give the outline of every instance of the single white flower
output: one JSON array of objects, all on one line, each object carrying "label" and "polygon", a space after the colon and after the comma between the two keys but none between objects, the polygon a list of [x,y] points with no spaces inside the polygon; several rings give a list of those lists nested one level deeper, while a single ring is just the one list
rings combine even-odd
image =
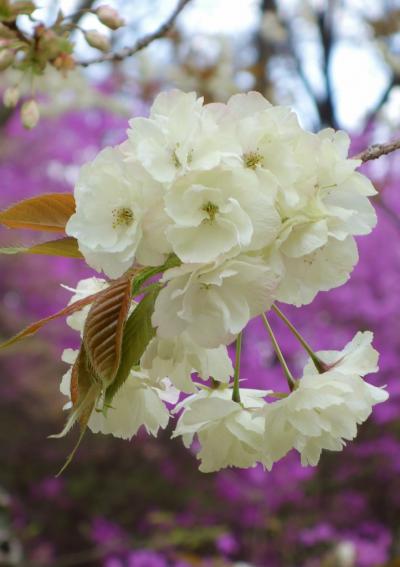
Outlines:
[{"label": "single white flower", "polygon": [[297,383],[296,389],[285,398],[267,405],[262,411],[265,417],[264,464],[270,469],[273,463],[281,458],[294,447],[300,453],[302,464],[315,466],[318,462],[323,449],[335,451],[342,451],[346,440],[352,440],[357,434],[357,426],[365,421],[371,413],[373,405],[383,402],[388,398],[388,394],[384,389],[376,387],[364,381],[362,377],[367,373],[377,371],[378,354],[371,345],[372,333],[358,333],[342,352],[317,352],[320,359],[329,365],[329,369],[320,375],[309,361],[305,368],[303,376]]},{"label": "single white flower", "polygon": [[209,104],[210,109],[214,114],[222,132],[232,140],[233,151],[224,156],[223,162],[231,168],[243,168],[260,176],[267,171],[274,176],[281,187],[285,192],[298,177],[300,169],[296,155],[296,149],[304,132],[300,126],[296,115],[289,107],[273,106],[258,92],[251,92],[233,95],[225,105],[219,104]]},{"label": "single white flower", "polygon": [[231,171],[216,168],[207,172],[193,173],[183,177],[170,188],[165,197],[165,209],[173,222],[165,232],[173,250],[183,262],[210,262],[231,251],[256,250],[269,245],[276,236],[280,227],[280,217],[274,205],[276,186],[273,176],[265,177],[262,185],[258,178],[245,170]]},{"label": "single white flower", "polygon": [[157,335],[165,339],[177,337],[184,332],[198,345],[207,348],[215,348],[224,344],[229,344],[246,325],[251,318],[267,310],[273,302],[275,289],[278,283],[278,277],[261,258],[243,255],[216,265],[184,265],[166,271],[161,281],[168,283],[158,294],[152,319],[153,326],[157,327]]},{"label": "single white flower", "polygon": [[[131,439],[142,426],[152,435],[156,436],[160,427],[164,429],[167,425],[169,420],[169,412],[164,402],[174,404],[178,401],[179,393],[171,384],[169,380],[164,378],[155,382],[149,378],[146,373],[132,370],[127,379],[117,392],[112,402],[112,407],[108,408],[105,416],[101,410],[94,409],[88,421],[88,427],[94,433],[112,434],[116,438]],[[60,386],[60,391],[70,399],[71,367],[63,376]],[[63,353],[62,360],[71,365],[75,362],[78,352],[67,348]],[[67,409],[71,408],[70,402],[63,407]],[[100,398],[98,407],[102,408],[102,398]]]},{"label": "single white flower", "polygon": [[271,254],[266,261],[271,263],[275,270],[281,274],[281,280],[276,291],[276,300],[298,306],[310,303],[320,291],[327,291],[343,284],[348,280],[352,271],[358,260],[358,252],[355,240],[350,236],[343,241],[330,238],[324,245],[310,253],[300,257],[290,258],[280,252]]},{"label": "single white flower", "polygon": [[190,393],[197,391],[196,387],[191,378],[191,374],[196,372],[204,381],[212,377],[221,382],[228,382],[233,373],[232,363],[225,346],[211,349],[207,349],[200,347],[189,338],[184,332],[183,334],[173,339],[166,339],[155,337],[151,340],[142,357],[140,363],[141,367],[147,371],[150,377],[156,380],[167,375],[177,389],[183,392]]},{"label": "single white flower", "polygon": [[129,140],[123,144],[123,151],[128,161],[140,162],[150,175],[159,182],[169,183],[187,171],[196,170],[206,170],[215,167],[221,161],[222,151],[226,152],[229,145],[229,140],[221,138],[213,116],[203,106],[203,98],[196,98],[196,93],[186,93],[176,90],[159,93],[152,106],[149,118],[135,118],[130,121],[130,128],[127,133]]},{"label": "single white flower", "polygon": [[175,408],[174,413],[183,409],[175,430],[172,437],[182,436],[185,446],[190,447],[196,434],[201,447],[196,457],[201,460],[200,471],[205,472],[213,472],[231,466],[243,468],[252,467],[260,460],[263,441],[264,421],[260,416],[255,415],[255,410],[263,407],[265,403],[263,399],[270,392],[260,390],[244,389],[240,390],[241,403],[232,401],[232,388],[214,390],[204,389],[188,397]]},{"label": "single white flower", "polygon": [[138,167],[125,163],[119,148],[106,148],[91,162],[83,166],[75,189],[76,211],[67,223],[66,233],[77,238],[80,250],[90,266],[99,271],[103,271],[110,277],[118,277],[133,264],[136,252],[143,236],[142,219],[146,212],[159,197],[160,188],[154,182],[150,182],[145,173]]},{"label": "single white flower", "polygon": [[[106,280],[95,277],[91,277],[79,281],[75,290],[63,285],[62,287],[74,292],[74,294],[67,305],[69,305],[105,289],[109,284]],[[67,325],[73,329],[80,332],[82,334],[86,318],[90,309],[91,305],[87,305],[80,310],[68,316],[66,320]]]},{"label": "single white flower", "polygon": [[132,370],[128,378],[116,394],[105,417],[101,412],[93,412],[88,424],[93,433],[111,434],[122,439],[131,439],[142,426],[148,433],[157,436],[158,430],[166,427],[169,421],[169,412],[164,402],[176,403],[180,392],[171,386],[169,381],[164,379],[158,382],[157,387],[148,377],[146,373]]},{"label": "single white flower", "polygon": [[282,216],[282,227],[274,247],[279,251],[286,275],[282,279],[281,287],[277,295],[280,300],[298,305],[310,302],[319,291],[326,291],[344,283],[358,259],[357,249],[352,236],[368,234],[376,224],[376,214],[368,198],[376,193],[370,181],[362,175],[354,171],[361,161],[347,159],[349,140],[347,134],[327,129],[315,135],[304,132],[302,144],[298,146],[297,155],[301,173],[288,191],[283,186],[278,189],[277,204]]}]

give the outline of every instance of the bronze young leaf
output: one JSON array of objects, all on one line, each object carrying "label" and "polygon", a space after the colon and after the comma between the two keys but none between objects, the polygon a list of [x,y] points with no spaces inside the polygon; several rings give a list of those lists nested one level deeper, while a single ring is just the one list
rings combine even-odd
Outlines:
[{"label": "bronze young leaf", "polygon": [[45,194],[24,200],[15,204],[0,212],[0,223],[9,228],[18,229],[22,229],[41,230],[51,232],[64,232],[66,224],[71,216],[75,211],[75,201],[73,195],[68,193],[54,193],[50,194]]},{"label": "bronze young leaf", "polygon": [[132,300],[132,274],[115,281],[94,301],[86,320],[83,339],[87,354],[94,371],[97,376],[105,386],[109,385],[113,380],[117,372],[120,361],[123,330]]}]

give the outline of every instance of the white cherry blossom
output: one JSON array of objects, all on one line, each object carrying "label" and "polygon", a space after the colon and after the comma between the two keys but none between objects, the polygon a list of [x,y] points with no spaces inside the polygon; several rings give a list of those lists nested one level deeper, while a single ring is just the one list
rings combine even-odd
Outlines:
[{"label": "white cherry blossom", "polygon": [[225,346],[209,349],[202,348],[192,341],[187,334],[183,334],[173,339],[163,339],[155,336],[150,342],[141,359],[141,367],[147,371],[150,377],[156,380],[161,377],[168,376],[176,388],[183,392],[192,393],[196,391],[196,387],[191,378],[191,374],[195,372],[204,380],[214,378],[220,382],[228,382],[233,373],[233,366]]},{"label": "white cherry blossom", "polygon": [[263,399],[270,391],[247,389],[241,389],[241,403],[232,401],[232,388],[223,388],[214,390],[203,389],[189,397],[175,407],[174,413],[183,410],[172,437],[182,436],[185,447],[190,447],[196,434],[199,441],[201,448],[197,455],[201,462],[199,469],[203,472],[213,472],[224,468],[233,466],[243,468],[255,466],[261,457],[264,429],[264,420],[259,416],[255,414],[255,410],[263,407],[265,403]]},{"label": "white cherry blossom", "polygon": [[357,248],[352,236],[368,234],[376,224],[376,214],[368,198],[376,193],[370,181],[354,170],[361,162],[347,158],[349,139],[345,133],[327,129],[316,135],[304,132],[302,144],[298,149],[299,164],[302,164],[302,171],[295,183],[289,191],[281,187],[278,191],[278,207],[282,216],[282,227],[274,248],[279,251],[285,272],[278,295],[280,300],[297,305],[309,303],[319,291],[326,291],[344,283],[358,259]]},{"label": "white cherry blossom", "polygon": [[203,108],[203,98],[197,98],[195,93],[186,93],[176,90],[172,90],[159,94],[154,101],[149,118],[134,118],[129,122],[128,141],[123,144],[123,151],[128,161],[140,162],[150,175],[155,179],[163,183],[169,183],[181,175],[192,170],[205,170],[213,168],[220,162],[223,152],[228,153],[229,139],[223,139],[217,127],[213,115]]},{"label": "white cherry blossom", "polygon": [[333,238],[328,239],[326,244],[303,256],[290,258],[281,253],[269,255],[269,260],[282,277],[276,293],[276,299],[297,306],[310,303],[320,291],[328,291],[345,283],[349,278],[352,271],[358,260],[357,244],[350,235],[346,240],[340,241]]},{"label": "white cherry blossom", "polygon": [[150,183],[146,175],[138,167],[125,163],[119,148],[106,148],[91,162],[83,166],[75,189],[76,211],[67,223],[66,230],[68,235],[77,238],[80,250],[89,265],[98,271],[104,271],[109,277],[118,277],[130,267],[134,261],[136,252],[143,236],[142,219],[144,215],[158,197],[160,189],[154,182]]},{"label": "white cherry blossom", "polygon": [[196,173],[182,177],[165,195],[166,211],[173,222],[165,232],[173,250],[183,262],[210,262],[234,250],[257,250],[270,244],[277,235],[280,225],[280,218],[274,204],[276,184],[272,176],[265,178],[263,184],[248,172],[241,170],[234,172],[217,168],[206,172]]},{"label": "white cherry blossom", "polygon": [[200,346],[207,348],[215,348],[223,344],[229,344],[246,325],[251,318],[267,310],[271,305],[279,279],[276,273],[258,257],[243,255],[225,261],[221,264],[199,265],[186,265],[168,270],[164,275],[162,281],[168,283],[158,294],[152,319],[153,324],[157,329],[157,335],[162,338],[173,338],[185,331],[192,340]]},{"label": "white cherry blossom", "polygon": [[[170,381],[164,378],[156,383],[149,378],[147,374],[141,371],[132,371],[127,379],[117,392],[112,403],[112,407],[108,408],[106,414],[99,410],[94,409],[88,421],[88,427],[94,433],[110,434],[116,437],[124,439],[131,439],[142,426],[149,433],[156,436],[160,428],[165,429],[169,421],[169,412],[164,402],[174,404],[178,401],[179,391],[172,387]],[[60,391],[70,399],[71,368],[64,375],[60,385]],[[63,354],[62,360],[72,365],[75,361],[78,352],[71,349],[66,349]],[[66,410],[72,406],[70,402],[64,406]],[[102,397],[99,401],[99,408],[102,408]]]},{"label": "white cherry blossom", "polygon": [[295,114],[289,107],[273,106],[258,92],[250,92],[234,95],[230,98],[226,105],[216,104],[210,106],[217,118],[218,123],[222,131],[231,137],[234,142],[234,151],[224,158],[224,163],[233,168],[238,167],[253,171],[259,175],[266,171],[272,173],[281,187],[285,189],[296,180],[299,172],[299,165],[295,153],[300,137],[303,133]]},{"label": "white cherry blossom", "polygon": [[[93,431],[129,439],[143,426],[153,436],[170,421],[168,404],[177,405],[180,391],[190,395],[173,410],[180,415],[173,437],[181,436],[188,448],[196,438],[200,445],[200,471],[209,472],[231,466],[250,467],[261,461],[267,469],[293,448],[300,452],[302,464],[317,464],[323,449],[338,451],[357,434],[357,426],[369,418],[373,405],[387,399],[387,392],[364,381],[365,374],[376,371],[378,355],[371,345],[372,333],[358,333],[342,351],[320,351],[324,372],[320,374],[310,361],[290,395],[272,394],[280,399],[267,403],[264,398],[272,392],[240,388],[240,403],[232,400],[231,376],[235,374],[226,348],[253,318],[268,310],[275,299],[298,306],[311,302],[318,293],[344,284],[359,259],[355,237],[370,233],[377,220],[369,199],[376,193],[370,181],[356,170],[362,162],[348,158],[349,136],[329,129],[313,134],[303,130],[290,108],[272,106],[260,93],[234,94],[226,104],[207,104],[195,94],[173,90],[157,95],[148,118],[134,118],[130,123],[127,140],[117,148],[106,148],[91,162],[83,166],[75,189],[76,211],[67,222],[66,233],[75,238],[88,265],[114,279],[134,265],[159,267],[158,282],[142,279],[156,297],[153,312],[144,310],[133,324],[141,357],[135,352],[134,367],[105,412],[93,410],[87,426]],[[95,277],[80,281],[70,303],[106,288],[109,282]],[[82,334],[89,306],[68,317],[67,323]],[[60,390],[70,399],[71,367],[62,380]],[[78,352],[66,348],[62,360],[73,366]],[[211,390],[200,381],[213,378],[220,386]],[[128,334],[124,329],[123,356],[126,352]],[[102,409],[105,394],[101,391],[98,406]],[[162,273],[166,259],[171,268]]]},{"label": "white cherry blossom", "polygon": [[371,345],[372,333],[359,334],[340,352],[321,352],[317,353],[321,360],[329,365],[329,369],[320,375],[311,363],[307,364],[302,378],[297,383],[296,389],[286,397],[267,405],[262,411],[265,417],[264,462],[268,469],[294,447],[300,453],[302,464],[315,466],[318,462],[323,449],[335,451],[342,451],[346,440],[353,440],[357,434],[357,426],[365,421],[371,413],[373,406],[388,399],[388,394],[384,389],[376,387],[363,380],[364,374],[377,371],[378,354]]}]

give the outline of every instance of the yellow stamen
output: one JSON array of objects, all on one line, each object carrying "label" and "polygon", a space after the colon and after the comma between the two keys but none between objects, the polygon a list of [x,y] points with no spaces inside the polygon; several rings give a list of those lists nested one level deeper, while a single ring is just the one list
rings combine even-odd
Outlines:
[{"label": "yellow stamen", "polygon": [[126,207],[120,207],[112,210],[113,221],[112,225],[115,230],[120,225],[130,226],[134,221],[134,216],[133,212],[130,208]]}]

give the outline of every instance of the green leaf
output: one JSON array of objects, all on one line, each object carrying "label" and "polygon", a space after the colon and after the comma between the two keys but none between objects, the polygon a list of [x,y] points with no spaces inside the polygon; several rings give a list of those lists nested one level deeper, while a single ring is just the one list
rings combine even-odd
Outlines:
[{"label": "green leaf", "polygon": [[133,297],[135,297],[142,294],[144,290],[142,288],[143,284],[150,278],[161,273],[163,273],[167,270],[171,268],[179,266],[181,262],[177,256],[173,254],[171,254],[163,265],[152,267],[140,268],[133,280],[132,293]]},{"label": "green leaf", "polygon": [[62,257],[77,258],[82,259],[83,257],[79,250],[77,240],[71,237],[68,237],[50,241],[27,247],[20,246],[0,248],[0,254],[8,254],[10,255],[23,253],[24,254],[31,254],[55,256]]},{"label": "green leaf", "polygon": [[133,366],[139,364],[140,359],[148,344],[155,334],[155,330],[151,323],[151,317],[154,310],[154,305],[159,289],[159,288],[149,292],[138,305],[128,319],[125,326],[123,335],[121,355],[121,359],[118,371],[112,383],[107,389],[105,393],[105,406],[111,405],[114,396],[127,379]]},{"label": "green leaf", "polygon": [[0,254],[13,255],[27,252],[28,248],[22,247],[7,247],[5,248],[0,248]]}]

